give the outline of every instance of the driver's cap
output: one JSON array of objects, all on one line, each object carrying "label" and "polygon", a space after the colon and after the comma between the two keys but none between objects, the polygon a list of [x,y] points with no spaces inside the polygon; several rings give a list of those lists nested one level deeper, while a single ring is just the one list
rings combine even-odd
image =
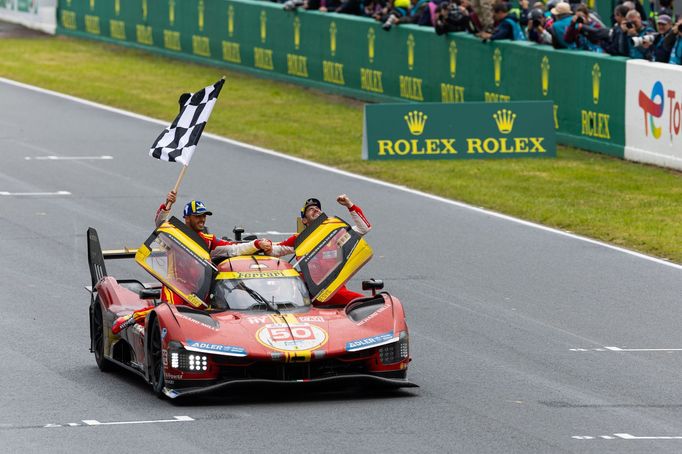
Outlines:
[{"label": "driver's cap", "polygon": [[305,201],[304,205],[301,210],[301,218],[304,218],[306,210],[311,206],[315,206],[319,209],[321,210],[321,204],[319,200],[315,198],[310,198]]},{"label": "driver's cap", "polygon": [[208,210],[202,202],[197,200],[192,200],[185,205],[183,212],[183,216],[185,217],[193,215],[212,215],[212,212]]}]

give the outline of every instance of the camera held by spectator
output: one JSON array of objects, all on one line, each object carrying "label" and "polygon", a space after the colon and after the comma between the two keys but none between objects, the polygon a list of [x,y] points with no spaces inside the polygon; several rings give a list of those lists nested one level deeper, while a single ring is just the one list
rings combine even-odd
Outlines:
[{"label": "camera held by spectator", "polygon": [[632,43],[635,47],[639,47],[647,45],[647,46],[653,44],[656,38],[657,34],[658,33],[651,33],[653,34],[649,34],[639,37],[637,36],[631,37]]},{"label": "camera held by spectator", "polygon": [[467,31],[469,27],[469,17],[466,9],[456,4],[445,1],[438,6],[436,14],[435,32],[439,35],[441,35],[446,33]]},{"label": "camera held by spectator", "polygon": [[383,24],[382,27],[383,30],[388,31],[392,28],[392,26],[398,23],[400,18],[400,17],[397,13],[391,12],[388,17]]}]

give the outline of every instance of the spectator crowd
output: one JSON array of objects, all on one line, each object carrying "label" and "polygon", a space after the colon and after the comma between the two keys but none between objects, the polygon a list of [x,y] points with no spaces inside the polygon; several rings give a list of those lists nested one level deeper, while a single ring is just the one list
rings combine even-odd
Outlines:
[{"label": "spectator crowd", "polygon": [[610,18],[601,17],[581,0],[556,0],[536,1],[531,4],[529,0],[506,1],[502,0],[287,0],[282,2],[285,10],[300,8],[331,13],[349,14],[368,17],[380,22],[384,30],[389,31],[400,24],[411,24],[432,27],[438,35],[454,32],[464,32],[473,34],[485,41],[494,40],[510,40],[529,41],[556,48],[594,52],[680,65],[682,61],[682,18],[677,18],[673,8],[673,0],[658,0],[650,2],[650,11],[648,15],[640,0],[618,0]]}]

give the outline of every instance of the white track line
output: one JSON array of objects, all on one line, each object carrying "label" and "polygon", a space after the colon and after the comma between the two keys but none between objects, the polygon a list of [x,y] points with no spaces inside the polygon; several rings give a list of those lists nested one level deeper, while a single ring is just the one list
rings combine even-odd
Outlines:
[{"label": "white track line", "polygon": [[47,192],[12,192],[0,191],[0,196],[56,196],[71,195],[71,193],[67,191]]},{"label": "white track line", "polygon": [[89,426],[119,425],[146,424],[160,423],[179,422],[195,421],[196,420],[188,416],[174,416],[174,419],[158,420],[129,421],[111,422],[100,422],[96,420],[82,420],[83,423]]},{"label": "white track line", "polygon": [[46,156],[26,157],[23,159],[28,160],[46,160],[50,161],[55,160],[111,160],[114,158],[111,156],[59,156],[49,155],[51,156]]},{"label": "white track line", "polygon": [[[213,134],[206,133],[202,134],[215,140],[291,161],[326,171],[424,197],[436,201],[477,212],[519,224],[603,247],[656,263],[677,269],[682,271],[682,265],[671,262],[596,240],[510,216],[457,201],[415,190],[410,188],[355,174],[317,163],[264,148],[241,142]],[[67,95],[7,79],[0,77],[0,82],[41,93],[47,94],[88,106],[96,108],[167,127],[169,122],[160,120]]]}]

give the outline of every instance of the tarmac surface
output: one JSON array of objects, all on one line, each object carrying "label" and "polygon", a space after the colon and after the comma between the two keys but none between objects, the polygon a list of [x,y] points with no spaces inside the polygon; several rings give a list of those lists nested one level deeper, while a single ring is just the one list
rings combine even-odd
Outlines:
[{"label": "tarmac surface", "polygon": [[[182,185],[175,214],[179,216],[183,201],[199,198],[215,213],[207,222],[213,233],[228,234],[236,224],[278,240],[293,232],[300,204],[311,195],[320,198],[327,213],[345,216],[345,209],[334,202],[336,194],[346,193],[361,206],[374,227],[367,237],[376,255],[349,285],[358,290],[360,280],[375,277],[403,302],[409,320],[412,361],[408,376],[421,388],[385,393],[358,390],[287,393],[252,391],[217,399],[202,399],[179,406],[153,396],[148,385],[128,372],[100,373],[89,349],[86,241],[86,228],[97,227],[103,248],[136,247],[152,232],[154,213],[177,177],[181,167],[149,158],[147,149],[165,126],[0,81],[0,362],[0,452],[64,453],[117,452],[286,452],[629,453],[682,451],[682,335],[680,328],[682,273],[680,268],[509,219],[203,136]],[[108,271],[118,277],[143,276],[134,263],[118,265]],[[215,109],[230,108],[225,90]]]}]

